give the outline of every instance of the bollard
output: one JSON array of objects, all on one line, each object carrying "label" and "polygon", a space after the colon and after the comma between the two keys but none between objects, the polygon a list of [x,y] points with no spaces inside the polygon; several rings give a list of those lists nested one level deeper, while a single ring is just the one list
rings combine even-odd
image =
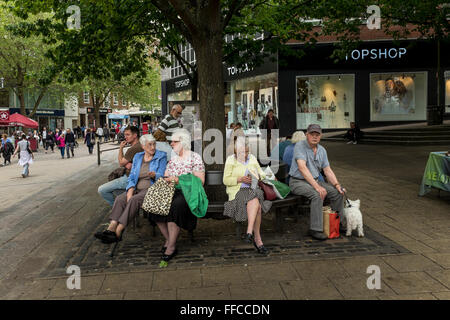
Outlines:
[{"label": "bollard", "polygon": [[100,165],[100,143],[101,142],[97,141],[97,151],[98,161],[98,165]]}]

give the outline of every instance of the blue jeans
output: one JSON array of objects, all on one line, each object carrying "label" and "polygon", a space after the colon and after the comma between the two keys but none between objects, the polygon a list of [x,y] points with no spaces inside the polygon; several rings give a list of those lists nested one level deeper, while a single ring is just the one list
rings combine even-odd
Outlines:
[{"label": "blue jeans", "polygon": [[64,158],[65,148],[66,147],[59,147],[61,154],[62,158]]},{"label": "blue jeans", "polygon": [[102,196],[105,201],[109,203],[111,207],[113,206],[114,202],[114,198],[113,191],[120,189],[125,190],[127,186],[128,180],[128,179],[127,175],[125,175],[121,177],[108,182],[98,187],[98,193]]},{"label": "blue jeans", "polygon": [[26,176],[30,175],[29,174],[29,165],[28,163],[23,166],[24,170],[23,168],[23,174]]}]

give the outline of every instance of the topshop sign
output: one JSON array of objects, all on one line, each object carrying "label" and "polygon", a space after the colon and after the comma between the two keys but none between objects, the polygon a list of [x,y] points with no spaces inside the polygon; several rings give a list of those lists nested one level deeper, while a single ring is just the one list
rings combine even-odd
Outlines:
[{"label": "topshop sign", "polygon": [[346,60],[350,60],[349,59],[357,61],[360,60],[365,60],[369,59],[373,60],[390,59],[401,59],[407,52],[407,48],[379,48],[377,49],[359,49],[353,50],[350,54],[346,56]]}]

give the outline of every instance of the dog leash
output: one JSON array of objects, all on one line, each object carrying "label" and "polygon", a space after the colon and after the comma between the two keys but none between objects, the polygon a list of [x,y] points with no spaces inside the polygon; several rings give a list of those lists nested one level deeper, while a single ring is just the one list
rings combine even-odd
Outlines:
[{"label": "dog leash", "polygon": [[348,198],[346,194],[346,190],[345,188],[341,186],[341,189],[344,193],[344,197],[345,201],[350,209],[351,206],[352,208],[352,205],[350,203]]}]

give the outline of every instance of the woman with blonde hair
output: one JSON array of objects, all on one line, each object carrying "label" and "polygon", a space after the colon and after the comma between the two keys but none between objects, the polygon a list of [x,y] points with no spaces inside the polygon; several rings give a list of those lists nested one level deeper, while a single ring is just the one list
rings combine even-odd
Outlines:
[{"label": "woman with blonde hair", "polygon": [[262,218],[262,212],[266,213],[271,209],[272,202],[264,200],[264,193],[257,185],[252,187],[252,180],[250,173],[257,178],[265,179],[265,175],[260,166],[255,156],[249,153],[249,148],[248,144],[243,137],[238,137],[234,147],[234,154],[228,157],[225,164],[223,180],[229,199],[224,206],[224,214],[238,222],[248,221],[247,232],[245,237],[245,241],[253,244],[259,253],[263,254],[267,254],[268,250],[264,247],[261,236],[260,229]]}]

